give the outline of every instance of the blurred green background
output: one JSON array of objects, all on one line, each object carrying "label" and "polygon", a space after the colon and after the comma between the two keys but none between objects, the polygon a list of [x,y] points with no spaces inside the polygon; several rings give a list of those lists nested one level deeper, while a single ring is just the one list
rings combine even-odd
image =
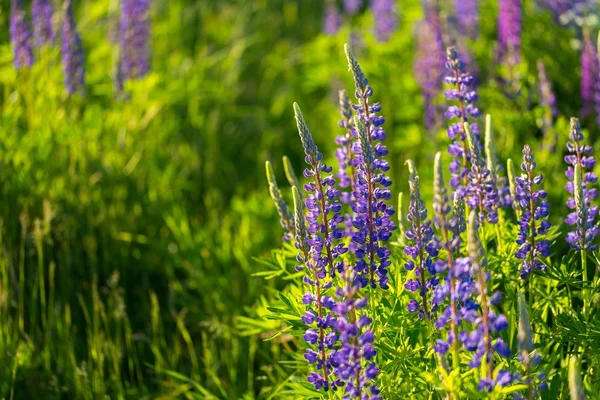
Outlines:
[{"label": "blurred green background", "polygon": [[[152,72],[142,80],[126,83],[127,98],[115,97],[113,81],[119,1],[115,0],[76,0],[76,18],[86,54],[87,96],[66,97],[57,48],[44,51],[30,70],[14,71],[8,34],[9,0],[0,1],[0,397],[20,399],[191,398],[269,398],[291,373],[288,353],[295,344],[283,335],[269,342],[262,332],[278,323],[257,320],[256,307],[266,304],[286,282],[252,275],[265,269],[254,257],[269,255],[269,249],[280,246],[281,230],[264,179],[264,162],[271,159],[281,183],[285,181],[281,156],[288,155],[300,173],[303,153],[296,133],[291,104],[298,101],[322,153],[330,155],[337,129],[337,89],[353,87],[343,54],[343,43],[350,42],[383,107],[396,192],[405,188],[404,160],[417,159],[427,177],[434,151],[447,144],[443,127],[430,133],[423,130],[423,102],[412,71],[415,25],[423,13],[419,0],[399,0],[400,25],[388,43],[377,43],[372,33],[373,18],[366,5],[360,14],[346,18],[338,35],[328,37],[321,32],[325,3],[320,0],[152,0]],[[540,138],[543,109],[537,105],[537,59],[545,61],[558,97],[562,117],[556,121],[556,130],[567,135],[566,119],[580,109],[577,32],[560,26],[532,1],[525,1],[523,56],[517,94],[508,95],[498,83],[494,55],[497,1],[482,1],[481,36],[476,42],[460,43],[473,49],[483,82],[480,91],[482,110],[494,114],[500,158],[519,153],[521,144]],[[451,2],[441,2],[442,18],[452,12]],[[538,157],[560,162],[560,155],[545,153]],[[446,30],[445,44],[454,43],[453,32]],[[563,174],[549,166],[550,177]],[[558,186],[550,196],[562,196]]]}]

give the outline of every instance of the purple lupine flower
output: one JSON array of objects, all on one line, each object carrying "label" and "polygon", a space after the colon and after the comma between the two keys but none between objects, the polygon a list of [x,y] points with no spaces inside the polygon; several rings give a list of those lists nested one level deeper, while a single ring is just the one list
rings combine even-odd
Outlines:
[{"label": "purple lupine flower", "polygon": [[335,35],[340,28],[342,22],[340,13],[336,5],[332,2],[328,2],[323,19],[323,32],[328,35]]},{"label": "purple lupine flower", "polygon": [[372,382],[379,370],[375,362],[376,351],[373,344],[375,338],[373,332],[370,328],[371,320],[364,312],[368,302],[367,297],[359,298],[360,287],[357,270],[347,264],[341,274],[343,285],[335,290],[338,300],[332,310],[338,315],[336,326],[340,346],[333,355],[334,367],[333,371],[336,377],[345,384],[345,392],[348,398],[354,399],[365,398],[381,400],[376,384]]},{"label": "purple lupine flower", "polygon": [[546,234],[551,225],[548,219],[550,203],[546,200],[547,192],[542,189],[535,190],[534,186],[540,185],[543,179],[543,175],[533,175],[536,165],[531,148],[526,144],[523,150],[523,162],[521,166],[523,174],[515,178],[516,184],[516,198],[522,210],[521,218],[519,224],[520,228],[516,242],[519,246],[514,257],[523,260],[520,272],[521,279],[526,279],[533,269],[545,270],[546,266],[542,261],[542,257],[548,257],[550,253],[550,242],[546,239],[539,238]]},{"label": "purple lupine flower", "polygon": [[125,79],[131,79],[140,78],[146,75],[150,69],[150,0],[122,0],[121,7],[121,13],[119,25],[119,35],[121,40],[120,47],[120,66]]},{"label": "purple lupine flower", "polygon": [[478,140],[470,129],[468,123],[465,122],[464,127],[468,141],[470,153],[471,167],[468,176],[468,183],[466,191],[466,202],[473,210],[477,210],[479,218],[481,224],[487,216],[487,222],[494,224],[498,222],[498,205],[499,207],[498,193],[494,176],[490,171],[485,161],[482,156]]},{"label": "purple lupine flower", "polygon": [[332,175],[322,175],[332,173],[332,167],[325,164],[322,159],[322,155],[319,151],[305,122],[301,111],[298,105],[294,103],[295,116],[299,133],[306,155],[305,160],[309,167],[304,170],[304,178],[312,178],[311,182],[303,186],[308,195],[305,201],[308,212],[307,220],[308,224],[308,231],[311,235],[310,244],[313,251],[315,265],[319,270],[329,268],[329,272],[333,277],[335,273],[334,263],[336,259],[347,250],[343,244],[334,245],[343,235],[343,230],[339,228],[339,224],[344,221],[340,213],[341,205],[338,200],[340,192],[335,186],[336,182]]},{"label": "purple lupine flower", "polygon": [[66,7],[61,28],[61,54],[65,84],[68,94],[73,94],[80,90],[84,90],[85,82],[84,55],[81,40],[76,28],[76,25],[73,14],[73,7],[71,2],[67,2],[64,7]]},{"label": "purple lupine flower", "polygon": [[31,66],[34,60],[33,56],[31,40],[31,33],[29,24],[27,20],[22,0],[11,0],[10,27],[10,36],[13,52],[13,65],[17,70]]},{"label": "purple lupine flower", "polygon": [[372,95],[373,91],[353,54],[346,44],[345,49],[350,69],[353,74],[356,88],[355,95],[359,104],[353,104],[352,108],[356,111],[355,122],[355,133],[358,139],[353,145],[353,152],[356,156],[353,163],[356,167],[354,195],[355,201],[353,206],[354,216],[353,224],[355,229],[352,239],[356,247],[352,250],[357,259],[356,267],[374,288],[377,284],[383,289],[388,289],[387,269],[391,264],[390,257],[391,253],[387,244],[393,231],[396,227],[391,218],[395,212],[388,203],[392,196],[389,187],[392,183],[389,177],[384,174],[391,168],[384,158],[389,152],[382,142],[386,135],[383,126],[385,119],[378,114],[381,110],[380,103],[371,104],[369,100]]},{"label": "purple lupine flower", "polygon": [[321,266],[315,254],[306,226],[304,211],[304,206],[297,187],[292,188],[294,207],[295,247],[299,250],[296,259],[300,264],[296,266],[296,270],[305,270],[306,274],[303,281],[309,290],[303,297],[302,302],[306,305],[307,309],[301,320],[307,327],[303,337],[305,341],[309,346],[303,357],[310,363],[314,365],[314,369],[306,379],[318,390],[336,389],[342,383],[330,376],[333,370],[334,362],[332,358],[335,353],[333,349],[337,341],[337,336],[334,329],[337,323],[335,316],[332,311],[335,303],[332,299],[322,294],[322,290],[331,287],[331,281],[327,280],[326,269]]},{"label": "purple lupine flower", "polygon": [[586,1],[587,0],[538,0],[539,5],[548,9],[551,11],[555,19],[555,20],[559,20],[561,16],[571,10],[578,5]]},{"label": "purple lupine flower", "polygon": [[499,5],[498,28],[498,48],[500,60],[510,66],[515,66],[520,62],[521,36],[522,0],[500,0]]},{"label": "purple lupine flower", "polygon": [[[339,147],[335,150],[335,155],[338,161],[339,168],[336,175],[338,179],[338,185],[341,189],[340,201],[344,204],[348,204],[352,209],[354,200],[353,190],[353,182],[356,168],[354,164],[352,147],[355,138],[352,133],[353,124],[352,119],[353,112],[351,106],[349,97],[346,90],[339,90],[339,100],[340,112],[342,117],[337,125],[344,129],[344,134],[336,137],[335,142]],[[344,218],[344,223],[345,229],[344,236],[352,237],[353,227],[353,219],[352,214],[347,213]],[[349,247],[354,250],[355,244],[350,241]]]},{"label": "purple lupine flower", "polygon": [[294,225],[293,221],[294,217],[283,198],[279,189],[271,163],[268,160],[265,164],[267,178],[269,186],[269,190],[273,201],[276,207],[280,220],[280,224],[284,229],[283,242],[290,242],[294,234]]},{"label": "purple lupine flower", "polygon": [[425,19],[418,24],[416,34],[417,34],[416,51],[413,68],[415,76],[420,87],[424,99],[425,117],[425,125],[427,130],[431,130],[435,127],[437,114],[434,103],[434,99],[438,94],[442,87],[442,80],[445,62],[445,55],[438,13],[435,6],[431,5],[425,9]]},{"label": "purple lupine flower", "polygon": [[[466,195],[467,177],[469,166],[470,153],[468,147],[467,138],[463,124],[469,122],[469,118],[477,118],[481,112],[474,104],[478,97],[476,91],[472,89],[473,77],[465,69],[465,65],[461,60],[458,53],[454,47],[448,47],[446,67],[451,72],[451,76],[446,76],[445,83],[452,86],[444,92],[446,99],[455,103],[448,107],[445,116],[448,120],[453,121],[447,129],[448,138],[455,141],[449,145],[448,152],[454,157],[450,164],[450,170],[452,174],[450,185],[462,196]],[[469,125],[477,141],[477,147],[480,147],[479,140],[479,126],[474,122]]]},{"label": "purple lupine flower", "polygon": [[[565,189],[573,196],[568,199],[567,206],[574,211],[569,214],[565,220],[568,225],[575,225],[575,230],[567,234],[566,240],[575,250],[596,250],[599,245],[592,243],[593,239],[600,231],[599,225],[595,221],[598,214],[598,207],[590,203],[598,197],[597,189],[592,186],[599,180],[593,171],[596,161],[593,152],[592,146],[583,144],[584,137],[578,119],[573,117],[570,122],[571,126],[567,146],[569,154],[565,156],[565,162],[569,165],[565,174],[568,180]],[[578,165],[581,171],[581,182],[575,183],[575,169]]]},{"label": "purple lupine flower", "polygon": [[581,112],[582,117],[586,117],[593,109],[595,100],[596,81],[598,78],[598,73],[599,69],[595,46],[589,36],[590,35],[584,35],[582,51],[581,52],[581,81],[580,88],[583,105]]},{"label": "purple lupine flower", "polygon": [[343,3],[344,8],[345,12],[349,14],[353,14],[357,13],[360,9],[362,5],[362,0],[344,0]]},{"label": "purple lupine flower", "polygon": [[394,0],[371,0],[371,9],[373,13],[375,22],[375,33],[376,39],[380,42],[387,42],[398,27],[398,14]]},{"label": "purple lupine flower", "polygon": [[553,121],[558,115],[558,111],[556,99],[551,83],[548,77],[544,63],[538,59],[537,64],[539,86],[538,90],[539,94],[539,101],[540,105],[543,109],[542,125],[542,129],[544,136],[545,147],[550,150],[555,148],[558,137],[556,132],[551,136],[553,129]]},{"label": "purple lupine flower", "polygon": [[419,318],[431,318],[431,313],[437,309],[438,304],[428,301],[428,292],[433,290],[439,282],[436,273],[446,269],[446,265],[433,262],[433,258],[437,256],[439,252],[436,243],[433,239],[433,230],[431,224],[427,219],[427,210],[421,198],[420,191],[419,178],[414,164],[411,160],[407,160],[409,175],[410,199],[407,218],[410,225],[405,234],[408,243],[405,247],[404,254],[409,257],[404,266],[407,271],[414,271],[415,279],[409,278],[405,284],[405,288],[412,292],[418,291],[421,301],[416,307],[409,305],[409,312],[418,311]]},{"label": "purple lupine flower", "polygon": [[53,10],[52,5],[50,0],[34,0],[31,7],[32,13],[32,21],[34,29],[33,34],[34,42],[35,46],[40,47],[53,43],[55,38],[52,22]]},{"label": "purple lupine flower", "polygon": [[460,32],[472,39],[476,38],[478,34],[479,18],[479,12],[478,8],[479,4],[479,0],[455,0],[455,12]]},{"label": "purple lupine flower", "polygon": [[485,268],[487,263],[479,235],[479,225],[476,211],[471,211],[468,227],[467,244],[471,266],[471,274],[477,284],[470,286],[474,289],[471,296],[478,296],[481,315],[473,315],[475,329],[469,332],[463,331],[459,333],[459,338],[467,350],[475,354],[469,363],[470,367],[482,371],[478,388],[483,391],[491,391],[495,385],[507,385],[510,381],[501,370],[494,376],[493,356],[494,352],[504,358],[510,357],[510,350],[507,344],[499,337],[494,340],[494,335],[508,328],[507,318],[502,314],[498,314],[491,308],[501,299],[499,295],[488,296],[487,283],[491,275]]}]

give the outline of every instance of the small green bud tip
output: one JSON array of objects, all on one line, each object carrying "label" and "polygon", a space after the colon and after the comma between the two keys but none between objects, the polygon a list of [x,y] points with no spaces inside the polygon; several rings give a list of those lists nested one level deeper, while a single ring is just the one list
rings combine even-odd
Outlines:
[{"label": "small green bud tip", "polygon": [[572,355],[569,360],[568,375],[569,391],[571,400],[585,400],[586,396],[585,391],[582,384],[581,375],[578,357],[576,355]]},{"label": "small green bud tip", "polygon": [[466,135],[469,146],[472,150],[476,148],[476,145],[475,138],[472,132],[468,123],[466,121],[463,125]]},{"label": "small green bud tip", "polygon": [[407,165],[409,172],[410,179],[416,176],[417,174],[416,168],[414,163],[411,159],[405,161],[405,165]]},{"label": "small green bud tip", "polygon": [[287,156],[283,156],[283,161],[285,174],[289,184],[290,184],[291,187],[297,186],[295,187],[300,187],[299,182],[296,175],[291,162]]},{"label": "small green bud tip", "polygon": [[274,172],[271,165],[270,161],[266,161],[265,163],[266,173],[267,178],[269,183],[271,183],[275,182],[275,177]]},{"label": "small green bud tip", "polygon": [[576,209],[581,213],[586,213],[586,205],[584,199],[584,191],[583,187],[581,165],[577,164],[574,170],[574,196],[576,205]]},{"label": "small green bud tip", "polygon": [[487,113],[486,117],[485,140],[485,149],[487,161],[487,166],[491,173],[495,176],[496,168],[496,152],[495,145],[493,128],[492,124],[491,115]]}]

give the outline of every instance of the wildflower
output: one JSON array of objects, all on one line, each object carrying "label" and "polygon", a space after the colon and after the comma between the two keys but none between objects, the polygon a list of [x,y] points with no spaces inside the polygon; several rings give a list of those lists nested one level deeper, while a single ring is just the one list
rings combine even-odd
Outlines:
[{"label": "wildflower", "polygon": [[150,0],[122,0],[121,15],[119,26],[119,32],[121,40],[120,57],[120,67],[125,79],[131,79],[140,78],[146,75],[150,69]]},{"label": "wildflower", "polygon": [[344,8],[345,12],[349,14],[353,14],[357,13],[360,9],[362,5],[362,0],[344,0],[343,3]]},{"label": "wildflower", "polygon": [[477,38],[479,21],[478,0],[455,0],[455,12],[459,27],[462,34],[467,36],[472,39]]},{"label": "wildflower", "polygon": [[73,13],[72,3],[69,1],[65,3],[65,10],[61,30],[61,52],[65,84],[68,94],[73,94],[79,90],[83,90],[85,85],[84,55],[80,37],[77,31]]},{"label": "wildflower", "polygon": [[484,145],[486,158],[487,168],[490,173],[493,185],[496,189],[498,197],[497,206],[508,208],[512,206],[512,202],[510,196],[510,190],[506,183],[507,179],[503,176],[501,176],[502,168],[498,163],[495,147],[494,133],[492,125],[491,117],[488,113],[486,116],[485,134]]},{"label": "wildflower", "polygon": [[276,207],[278,213],[280,217],[280,223],[285,231],[283,238],[284,241],[288,242],[292,239],[294,231],[293,216],[281,194],[276,181],[275,175],[272,168],[271,164],[268,160],[265,164],[268,183],[269,183],[269,190]]},{"label": "wildflower", "polygon": [[327,390],[336,388],[341,382],[329,378],[333,368],[332,351],[336,341],[334,330],[337,321],[331,311],[333,306],[327,297],[323,295],[322,290],[331,286],[331,282],[325,280],[326,274],[314,258],[311,242],[305,223],[304,207],[297,187],[293,187],[295,242],[295,246],[299,251],[296,259],[301,265],[296,269],[304,269],[308,272],[303,281],[312,290],[303,296],[303,304],[307,305],[307,310],[301,320],[308,326],[303,336],[304,340],[310,345],[303,357],[310,363],[315,365],[315,370],[309,375],[308,380],[317,390],[322,389]]},{"label": "wildflower", "polygon": [[596,82],[599,70],[598,59],[595,47],[588,34],[583,36],[583,46],[581,52],[581,74],[580,89],[583,106],[580,114],[584,117],[588,116],[593,109],[595,100]]},{"label": "wildflower", "polygon": [[516,197],[522,210],[522,215],[519,223],[520,227],[516,242],[519,246],[515,256],[523,261],[520,273],[521,278],[526,279],[533,269],[544,270],[547,269],[540,258],[550,256],[550,241],[539,237],[545,235],[551,225],[548,219],[550,205],[546,199],[547,193],[544,189],[535,190],[533,186],[540,185],[543,179],[542,175],[533,176],[536,165],[531,148],[526,144],[523,151],[523,162],[521,166],[523,174],[515,178],[516,184]]},{"label": "wildflower", "polygon": [[382,142],[386,136],[383,126],[385,119],[378,114],[381,110],[380,103],[369,103],[373,91],[352,52],[346,44],[345,49],[350,69],[354,77],[356,89],[354,93],[359,103],[351,105],[356,113],[354,118],[355,134],[358,140],[354,141],[352,150],[354,155],[355,174],[353,195],[355,199],[352,205],[354,216],[353,224],[355,231],[352,237],[352,241],[356,246],[352,250],[357,259],[356,267],[374,288],[378,283],[383,290],[388,288],[387,268],[392,264],[389,259],[391,252],[386,244],[389,240],[392,232],[396,227],[391,219],[394,213],[393,208],[386,203],[392,198],[389,188],[392,182],[385,174],[389,169],[389,165],[383,157],[389,152]]},{"label": "wildflower", "polygon": [[387,42],[390,38],[393,32],[397,29],[398,23],[398,15],[394,0],[371,0],[371,7],[375,21],[375,33],[376,39],[380,42]]},{"label": "wildflower", "polygon": [[474,210],[478,210],[479,221],[483,222],[487,215],[487,221],[494,224],[498,222],[498,214],[497,210],[498,202],[498,198],[496,186],[494,179],[483,158],[476,137],[470,129],[468,123],[464,123],[464,128],[468,141],[470,153],[471,168],[468,174],[468,182],[466,203]]},{"label": "wildflower", "polygon": [[40,47],[50,44],[54,41],[54,30],[52,24],[53,9],[50,0],[33,0],[31,9],[32,11],[32,21],[34,29],[33,34],[34,42],[35,46]]},{"label": "wildflower", "polygon": [[341,16],[335,2],[328,1],[323,20],[323,32],[328,35],[335,35],[338,31],[341,25]]},{"label": "wildflower", "polygon": [[445,57],[438,11],[434,5],[428,5],[425,9],[425,18],[417,26],[417,34],[416,51],[413,68],[415,76],[420,87],[424,99],[425,117],[425,125],[426,129],[431,130],[435,127],[437,114],[434,103],[434,100],[442,86],[442,80],[445,61]]},{"label": "wildflower", "polygon": [[[597,189],[592,187],[598,179],[593,171],[596,161],[593,152],[592,146],[583,144],[584,137],[577,118],[571,118],[571,126],[567,148],[570,154],[565,156],[565,161],[569,165],[565,174],[568,180],[565,189],[574,196],[568,199],[567,206],[574,211],[569,214],[565,220],[568,225],[573,225],[577,228],[573,231],[568,233],[566,239],[572,248],[579,250],[596,250],[599,245],[592,243],[595,236],[600,232],[600,228],[595,221],[598,214],[598,207],[590,204],[598,195]],[[580,182],[575,182],[577,167],[580,171]]]},{"label": "wildflower", "polygon": [[30,67],[34,62],[31,41],[31,33],[29,24],[26,18],[26,14],[24,9],[22,0],[11,0],[10,27],[10,39],[12,44],[13,54],[13,64],[16,69],[20,69]]},{"label": "wildflower", "polygon": [[538,89],[540,106],[543,108],[542,125],[542,130],[544,134],[544,141],[545,147],[549,150],[554,150],[558,138],[556,133],[552,136],[550,136],[552,129],[554,118],[558,116],[558,110],[555,95],[553,91],[552,85],[548,77],[544,63],[538,59],[537,64],[539,87]]},{"label": "wildflower", "polygon": [[521,37],[521,29],[522,7],[521,0],[500,0],[499,6],[498,27],[498,47],[500,59],[509,66],[516,66],[520,61]]},{"label": "wildflower", "polygon": [[[463,197],[466,193],[466,189],[470,155],[464,124],[468,122],[470,117],[477,118],[481,112],[474,104],[478,97],[476,91],[471,88],[474,79],[465,69],[465,64],[460,60],[459,55],[454,47],[448,47],[446,67],[452,74],[445,78],[445,83],[451,86],[444,93],[446,99],[455,103],[448,107],[445,116],[449,121],[459,120],[450,124],[447,130],[448,137],[455,142],[450,144],[448,151],[454,158],[450,164],[450,170],[452,174],[450,185]],[[479,126],[473,122],[470,126],[476,140],[476,145],[479,149]]]},{"label": "wildflower", "polygon": [[405,284],[405,288],[410,291],[418,291],[421,298],[421,302],[416,309],[409,304],[409,311],[413,312],[418,311],[419,318],[427,317],[431,318],[431,313],[437,306],[433,307],[429,304],[427,292],[436,286],[438,282],[435,265],[432,258],[438,255],[438,251],[436,244],[433,240],[433,230],[431,226],[431,221],[427,221],[427,210],[421,198],[420,192],[419,177],[413,162],[411,160],[407,160],[409,175],[410,199],[407,220],[411,224],[405,234],[408,242],[404,250],[405,255],[409,257],[404,266],[409,271],[413,270],[417,280],[409,279]]},{"label": "wildflower", "polygon": [[328,266],[330,275],[335,275],[335,259],[346,250],[343,244],[334,246],[335,242],[342,237],[342,230],[337,226],[344,220],[340,214],[341,206],[337,199],[340,193],[335,186],[335,178],[331,175],[322,175],[332,173],[332,167],[326,165],[322,160],[322,155],[319,151],[305,122],[301,111],[298,105],[294,103],[295,116],[299,133],[306,155],[305,160],[309,167],[304,170],[304,176],[313,180],[303,187],[308,194],[305,201],[308,212],[307,218],[308,224],[308,231],[311,236],[310,242],[313,252],[315,268],[320,271],[324,271]]}]

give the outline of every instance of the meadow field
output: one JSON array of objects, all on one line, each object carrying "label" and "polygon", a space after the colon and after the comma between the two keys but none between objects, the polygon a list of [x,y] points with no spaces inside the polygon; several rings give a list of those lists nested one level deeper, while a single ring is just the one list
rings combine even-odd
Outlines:
[{"label": "meadow field", "polygon": [[591,0],[0,0],[0,399],[528,399],[600,399],[600,268],[596,152],[600,129],[600,3]]}]

